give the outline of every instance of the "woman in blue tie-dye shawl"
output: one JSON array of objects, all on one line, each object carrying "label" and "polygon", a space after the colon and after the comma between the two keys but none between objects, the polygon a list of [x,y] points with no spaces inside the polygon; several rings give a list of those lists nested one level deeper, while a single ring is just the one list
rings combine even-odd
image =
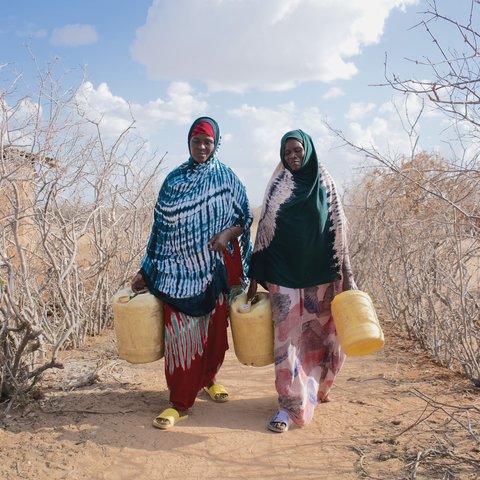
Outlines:
[{"label": "woman in blue tie-dye shawl", "polygon": [[203,388],[215,402],[228,401],[228,394],[223,386],[215,382],[216,374],[224,360],[227,343],[227,294],[232,286],[241,284],[251,250],[250,239],[250,228],[252,217],[244,186],[231,169],[218,160],[217,153],[220,142],[219,125],[210,117],[199,117],[191,126],[188,136],[190,158],[167,176],[160,190],[154,213],[154,220],[150,237],[140,271],[132,281],[132,291],[137,292],[146,287],[164,302],[165,346],[165,371],[171,406],[154,419],[154,426],[164,429],[172,427],[178,420],[187,418],[188,409],[192,406],[199,391]]}]

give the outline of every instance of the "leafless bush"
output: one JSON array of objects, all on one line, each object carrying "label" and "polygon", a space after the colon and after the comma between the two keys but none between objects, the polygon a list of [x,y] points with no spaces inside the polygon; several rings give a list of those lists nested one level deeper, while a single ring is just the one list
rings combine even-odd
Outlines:
[{"label": "leafless bush", "polygon": [[[416,26],[425,29],[428,42],[433,40],[438,56],[412,61],[416,68],[421,68],[422,78],[431,80],[401,79],[396,75],[387,75],[388,85],[403,94],[407,105],[409,97],[415,96],[423,106],[434,108],[449,124],[454,137],[444,138],[444,144],[451,146],[449,158],[417,151],[419,143],[418,126],[423,119],[424,108],[414,115],[406,108],[401,115],[403,127],[411,145],[411,152],[395,157],[375,147],[355,144],[345,137],[342,132],[336,132],[346,143],[376,165],[350,193],[348,200],[353,228],[352,243],[353,257],[359,282],[374,293],[377,300],[387,306],[393,319],[415,337],[444,365],[463,371],[476,382],[480,377],[480,171],[477,136],[480,122],[478,117],[480,101],[477,90],[479,78],[478,20],[480,3],[476,0],[465,0],[458,4],[458,14],[467,13],[463,21],[442,15],[435,1],[428,2],[423,21]],[[446,45],[436,29],[439,24],[449,27],[457,37],[456,45]]]},{"label": "leafless bush", "polygon": [[[348,201],[352,226],[352,255],[360,285],[373,293],[376,299],[387,307],[393,319],[400,324],[427,349],[446,366],[460,369],[473,378],[480,377],[480,338],[478,329],[480,240],[479,225],[475,216],[461,215],[458,211],[470,212],[477,208],[480,183],[480,176],[451,175],[444,160],[424,155],[419,155],[411,161],[406,161],[398,166],[398,172],[394,173],[378,169],[366,175],[358,188],[352,192]],[[454,206],[416,186],[415,182],[447,192]],[[405,182],[405,176],[413,180]]]},{"label": "leafless bush", "polygon": [[[479,91],[480,77],[480,51],[479,46],[480,36],[478,29],[480,14],[480,2],[476,0],[461,0],[456,3],[458,18],[442,13],[442,3],[435,0],[426,1],[427,8],[423,13],[423,20],[415,27],[424,29],[426,34],[425,42],[433,43],[436,49],[432,56],[413,60],[419,70],[426,73],[422,80],[412,78],[404,79],[395,74],[387,74],[388,84],[401,93],[410,93],[426,99],[438,109],[447,117],[457,122],[469,125],[472,135],[477,138],[476,134],[480,125],[479,111],[480,99]],[[443,27],[443,36],[441,32],[439,27]]]},{"label": "leafless bush", "polygon": [[36,94],[19,98],[16,89],[19,78],[12,80],[12,88],[0,92],[0,273],[0,401],[12,400],[30,391],[46,368],[61,367],[56,358],[60,349],[78,346],[86,336],[101,333],[111,322],[109,306],[112,293],[131,277],[146,243],[152,208],[158,185],[153,183],[158,176],[161,160],[147,154],[142,141],[134,136],[133,122],[113,141],[103,136],[100,125],[90,120],[78,110],[75,89],[65,93],[54,80],[52,71],[38,72],[39,84]]},{"label": "leafless bush", "polygon": [[[460,478],[460,475],[470,478],[476,477],[480,472],[480,460],[476,454],[480,443],[479,433],[480,421],[480,409],[475,404],[469,405],[459,405],[440,402],[413,388],[412,393],[425,402],[425,407],[418,419],[411,425],[401,432],[398,436],[417,428],[423,423],[436,416],[442,418],[443,428],[437,429],[436,432],[434,445],[419,451],[407,461],[407,467],[409,471],[409,478],[416,479],[418,473],[431,473],[442,478]],[[454,431],[456,438],[452,435]]]}]

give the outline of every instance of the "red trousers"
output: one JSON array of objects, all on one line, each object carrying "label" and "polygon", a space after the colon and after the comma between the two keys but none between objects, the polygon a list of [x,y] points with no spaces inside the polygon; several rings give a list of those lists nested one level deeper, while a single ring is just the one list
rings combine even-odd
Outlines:
[{"label": "red trousers", "polygon": [[[170,394],[170,403],[178,410],[187,410],[192,406],[199,391],[215,380],[216,375],[224,360],[225,353],[228,348],[227,332],[228,322],[228,307],[227,300],[224,295],[220,295],[213,311],[203,317],[193,317],[177,311],[166,303],[164,310],[165,336],[165,375]],[[238,242],[234,241],[234,255],[224,252],[223,256],[229,280],[231,286],[240,284],[243,277],[243,273]]]}]

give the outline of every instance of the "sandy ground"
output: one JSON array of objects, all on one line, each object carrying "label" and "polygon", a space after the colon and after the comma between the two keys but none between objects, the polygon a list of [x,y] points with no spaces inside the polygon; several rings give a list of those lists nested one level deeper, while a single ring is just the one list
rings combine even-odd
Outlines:
[{"label": "sandy ground", "polygon": [[[306,428],[293,428],[285,434],[270,433],[266,428],[266,422],[276,408],[276,395],[273,383],[273,366],[259,368],[243,366],[236,359],[232,342],[218,379],[229,388],[231,401],[217,405],[201,392],[188,420],[167,432],[151,427],[151,420],[167,403],[168,395],[163,375],[163,360],[143,365],[132,365],[117,359],[113,333],[92,339],[82,349],[63,353],[65,369],[48,374],[46,396],[37,404],[28,404],[24,410],[14,410],[2,421],[0,433],[0,479],[109,479],[285,479],[463,479],[480,479],[479,410],[480,390],[467,380],[437,366],[411,342],[394,334],[389,325],[385,325],[386,345],[382,351],[370,356],[348,358],[332,392],[332,401],[318,407],[313,422]],[[77,386],[95,371],[97,379],[89,386]]]}]

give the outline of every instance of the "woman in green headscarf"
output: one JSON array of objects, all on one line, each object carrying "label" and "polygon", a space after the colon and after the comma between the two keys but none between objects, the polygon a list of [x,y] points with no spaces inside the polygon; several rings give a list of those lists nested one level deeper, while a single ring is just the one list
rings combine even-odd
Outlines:
[{"label": "woman in green headscarf", "polygon": [[279,397],[279,409],[267,425],[270,430],[281,433],[287,430],[292,421],[301,427],[311,421],[317,403],[327,401],[329,392],[345,358],[340,349],[331,312],[331,299],[341,291],[356,288],[350,266],[347,242],[347,221],[332,178],[318,161],[314,145],[310,136],[301,130],[287,132],[281,139],[280,161],[274,172],[266,190],[253,253],[248,274],[251,280],[247,296],[251,300],[255,296],[258,282],[269,291],[273,315],[275,335],[275,384]]}]

